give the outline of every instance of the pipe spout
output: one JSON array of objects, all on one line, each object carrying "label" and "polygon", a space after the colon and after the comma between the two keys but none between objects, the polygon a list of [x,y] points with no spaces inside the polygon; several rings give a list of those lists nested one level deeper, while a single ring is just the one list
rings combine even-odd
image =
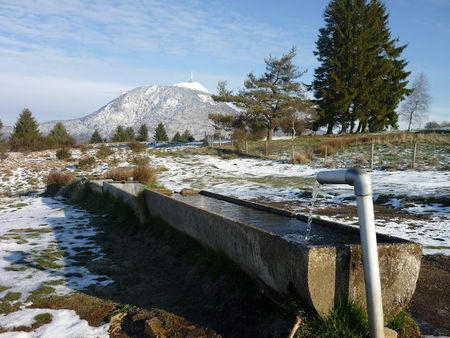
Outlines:
[{"label": "pipe spout", "polygon": [[361,169],[355,169],[354,168],[350,169],[325,171],[319,172],[316,177],[317,181],[321,184],[347,184],[354,186],[355,196],[363,196],[372,195],[372,191],[371,180],[369,174],[365,171]]}]

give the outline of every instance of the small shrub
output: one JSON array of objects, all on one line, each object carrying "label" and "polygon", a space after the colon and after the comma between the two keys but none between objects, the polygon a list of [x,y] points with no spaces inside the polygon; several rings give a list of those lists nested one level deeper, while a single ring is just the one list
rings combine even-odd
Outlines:
[{"label": "small shrub", "polygon": [[61,188],[70,184],[74,182],[75,178],[74,174],[70,173],[65,173],[56,171],[52,171],[46,178],[46,191],[47,193],[52,195],[57,193]]},{"label": "small shrub", "polygon": [[108,179],[112,179],[118,181],[125,181],[129,179],[131,177],[133,177],[133,168],[131,167],[128,167],[124,168],[115,168],[107,171],[103,174],[103,178]]},{"label": "small shrub", "polygon": [[114,152],[111,148],[105,145],[103,145],[99,147],[96,154],[96,157],[102,159],[107,157],[113,154]]},{"label": "small shrub", "polygon": [[69,148],[64,147],[56,151],[56,155],[57,159],[62,160],[67,160],[71,158],[71,153]]},{"label": "small shrub", "polygon": [[103,174],[103,178],[107,178],[112,179],[118,181],[125,181],[132,177],[134,181],[141,182],[148,185],[156,184],[158,177],[159,172],[158,168],[153,167],[149,165],[139,165],[135,167],[129,167],[117,168],[109,170]]},{"label": "small shrub", "polygon": [[313,153],[309,151],[305,151],[301,152],[295,153],[293,160],[293,163],[298,164],[306,164],[311,163],[314,159],[315,158]]},{"label": "small shrub", "polygon": [[141,152],[146,150],[147,148],[146,144],[137,142],[132,142],[128,144],[129,148],[134,152]]},{"label": "small shrub", "polygon": [[316,337],[339,338],[345,337],[348,338],[354,338],[369,337],[369,329],[367,317],[362,307],[352,304],[340,303],[335,308],[328,316],[324,318],[319,317],[314,318],[310,321],[301,326],[298,333],[297,337]]},{"label": "small shrub", "polygon": [[137,165],[148,165],[150,161],[151,160],[147,157],[134,157],[132,161]]},{"label": "small shrub", "polygon": [[85,169],[94,166],[96,162],[95,158],[91,156],[91,157],[84,158],[80,159],[78,163],[78,167],[81,169]]},{"label": "small shrub", "polygon": [[420,338],[421,336],[419,328],[417,324],[414,320],[406,311],[402,310],[394,317],[394,319],[389,322],[387,326],[397,332],[400,338]]},{"label": "small shrub", "polygon": [[157,182],[158,176],[159,173],[157,169],[148,165],[139,165],[134,168],[133,173],[133,177],[135,181],[138,181],[148,185],[154,184]]}]

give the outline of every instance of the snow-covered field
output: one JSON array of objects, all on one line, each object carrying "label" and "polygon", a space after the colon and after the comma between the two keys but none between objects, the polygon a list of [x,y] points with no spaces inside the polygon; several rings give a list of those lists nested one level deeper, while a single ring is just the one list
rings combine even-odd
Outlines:
[{"label": "snow-covered field", "polygon": [[[67,204],[62,200],[32,196],[28,197],[10,197],[0,199],[0,314],[0,331],[14,331],[0,333],[0,337],[107,337],[108,324],[98,327],[91,327],[72,310],[57,310],[42,308],[29,308],[37,297],[46,297],[52,295],[67,295],[75,291],[84,289],[90,285],[106,285],[113,282],[109,278],[91,273],[88,269],[78,264],[74,258],[79,252],[88,253],[95,259],[102,258],[102,253],[93,240],[96,230],[89,225],[90,215],[85,211]],[[51,321],[35,329],[31,329],[42,314],[50,317]],[[29,333],[25,331],[18,326],[28,327]]]},{"label": "snow-covered field", "polygon": [[[311,197],[305,191],[310,192],[315,182],[314,175],[321,170],[328,170],[321,166],[320,162],[312,166],[294,164],[269,160],[241,158],[232,158],[227,159],[216,156],[183,151],[181,147],[152,150],[142,153],[133,153],[126,147],[114,147],[114,154],[104,159],[98,159],[93,167],[81,170],[77,165],[78,159],[96,155],[96,149],[81,150],[77,149],[72,151],[73,159],[67,162],[56,160],[54,151],[26,154],[11,153],[6,161],[0,165],[0,192],[22,193],[30,189],[42,189],[44,185],[44,177],[53,168],[66,168],[80,174],[101,174],[110,167],[133,166],[133,158],[147,156],[152,164],[166,169],[160,173],[160,180],[167,188],[178,190],[186,187],[207,190],[244,199],[262,200],[274,202],[289,202],[289,206],[295,211],[305,211]],[[377,217],[378,231],[419,242],[424,245],[426,253],[443,253],[450,256],[450,207],[447,200],[450,195],[450,171],[414,171],[410,170],[394,171],[375,170],[372,174],[374,197],[378,202],[398,211],[388,217]],[[342,185],[321,187],[321,194],[318,201],[316,215],[320,215],[320,210],[333,205],[354,205],[352,188]],[[354,224],[357,220],[327,215],[322,217],[329,217]]]},{"label": "snow-covered field", "polygon": [[[290,200],[293,211],[297,202],[299,211],[303,210],[310,197],[302,197],[305,189],[311,189],[314,184],[314,177],[318,171],[327,169],[256,159],[232,159],[226,160],[207,155],[191,155],[180,157],[154,157],[151,162],[169,169],[161,174],[161,181],[169,188],[176,190],[186,187],[209,190],[214,192],[245,199],[263,199],[277,202]],[[444,206],[438,203],[428,203],[427,199],[450,196],[450,171],[373,171],[372,177],[374,197],[388,196],[387,205],[403,211],[388,221],[384,219],[377,219],[377,231],[422,243],[427,254],[440,253],[450,255],[450,206]],[[317,206],[317,215],[320,215],[320,209],[328,206],[330,202],[341,204],[355,204],[351,199],[353,192],[352,187],[343,185],[321,186],[321,194]],[[424,220],[416,216],[425,216]],[[339,219],[345,223],[349,220]],[[354,223],[356,218],[349,222]]]}]

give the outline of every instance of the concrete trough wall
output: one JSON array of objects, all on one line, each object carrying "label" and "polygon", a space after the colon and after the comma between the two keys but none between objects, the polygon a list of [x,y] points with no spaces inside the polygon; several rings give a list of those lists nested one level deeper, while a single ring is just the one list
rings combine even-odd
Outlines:
[{"label": "concrete trough wall", "polygon": [[[138,184],[105,182],[102,189],[132,206],[135,210],[139,208],[138,194],[143,191],[146,208],[151,215],[160,217],[174,228],[194,238],[204,245],[216,250],[222,251],[252,277],[280,295],[307,304],[322,314],[326,314],[338,300],[356,301],[365,306],[365,297],[361,247],[357,245],[332,246],[328,245],[304,245],[285,240],[278,235],[207,210],[193,206],[180,200],[149,190],[144,190],[144,186]],[[384,310],[387,318],[395,314],[409,302],[414,292],[419,272],[422,249],[421,245],[398,239],[397,244],[392,236],[378,246]]]}]

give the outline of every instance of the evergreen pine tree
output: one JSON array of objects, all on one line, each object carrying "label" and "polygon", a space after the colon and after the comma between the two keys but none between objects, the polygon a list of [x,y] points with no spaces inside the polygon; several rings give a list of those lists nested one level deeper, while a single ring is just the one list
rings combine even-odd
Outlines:
[{"label": "evergreen pine tree", "polygon": [[164,142],[168,141],[168,138],[166,130],[163,123],[161,121],[156,128],[155,131],[154,140],[158,142]]},{"label": "evergreen pine tree", "polygon": [[195,139],[192,134],[188,129],[186,129],[181,136],[181,138],[183,141],[184,142],[191,142],[195,141]]},{"label": "evergreen pine tree", "polygon": [[1,140],[3,135],[1,131],[3,127],[3,124],[1,120],[0,121],[0,142]]},{"label": "evergreen pine tree", "polygon": [[127,134],[123,126],[122,125],[118,125],[116,128],[116,130],[111,139],[112,142],[126,142],[127,140]]},{"label": "evergreen pine tree", "polygon": [[89,143],[92,144],[103,143],[103,140],[98,130],[96,129],[93,133],[90,139]]},{"label": "evergreen pine tree", "polygon": [[307,103],[301,84],[297,80],[303,73],[299,71],[298,67],[293,64],[293,60],[296,55],[296,49],[292,48],[289,53],[285,54],[280,58],[276,58],[271,56],[265,60],[266,70],[262,76],[257,77],[252,73],[249,74],[247,79],[244,84],[245,89],[241,90],[237,95],[226,89],[225,82],[219,82],[218,87],[219,91],[218,95],[214,95],[213,99],[217,101],[230,102],[234,104],[242,110],[247,120],[249,120],[254,127],[263,127],[267,133],[267,139],[271,141],[274,130],[278,128],[280,120],[288,109],[293,108],[299,108]]},{"label": "evergreen pine tree", "polygon": [[395,110],[401,99],[410,92],[406,87],[409,73],[405,71],[406,61],[400,58],[402,52],[406,46],[396,47],[397,39],[392,39],[388,24],[388,15],[384,6],[379,0],[331,0],[324,13],[325,26],[319,30],[319,37],[317,41],[315,54],[321,64],[315,69],[314,80],[309,88],[313,90],[318,110],[317,126],[327,125],[327,133],[332,133],[334,127],[340,125],[342,132],[353,131],[359,121],[356,131],[364,132],[368,129],[373,131],[382,130],[389,126],[397,126],[398,115]]},{"label": "evergreen pine tree", "polygon": [[148,141],[148,137],[149,137],[148,133],[148,129],[147,125],[143,124],[142,124],[139,129],[138,134],[137,140],[141,142],[145,142]]},{"label": "evergreen pine tree", "polygon": [[183,142],[181,134],[180,134],[178,130],[173,137],[172,140],[172,142]]},{"label": "evergreen pine tree", "polygon": [[63,147],[72,146],[76,143],[74,138],[68,133],[64,125],[60,122],[59,122],[54,125],[48,136],[49,141],[51,142],[54,147]]},{"label": "evergreen pine tree", "polygon": [[125,134],[126,140],[124,141],[134,141],[135,139],[135,133],[133,128],[131,127],[127,127],[125,130],[125,132],[126,136]]},{"label": "evergreen pine tree", "polygon": [[42,136],[39,130],[38,124],[32,115],[31,111],[27,108],[25,108],[20,115],[14,127],[14,129],[10,139],[11,146],[13,150],[35,150],[42,146],[41,142]]}]

